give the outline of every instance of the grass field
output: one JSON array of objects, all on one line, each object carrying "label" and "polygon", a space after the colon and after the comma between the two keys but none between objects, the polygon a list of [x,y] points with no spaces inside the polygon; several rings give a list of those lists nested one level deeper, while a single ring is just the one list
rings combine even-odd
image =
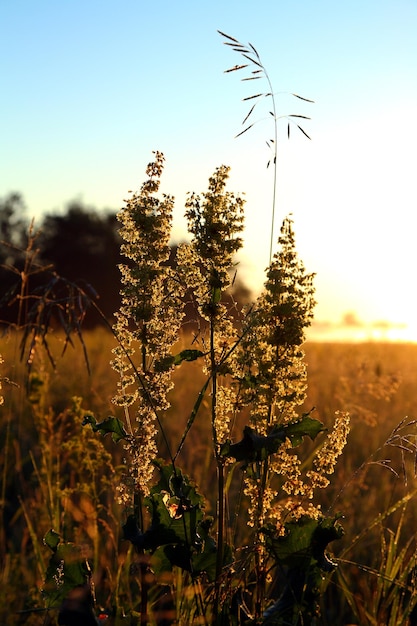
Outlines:
[{"label": "grass field", "polygon": [[[85,335],[90,371],[89,375],[80,346],[69,347],[61,357],[62,344],[58,335],[51,344],[57,357],[55,372],[45,357],[32,363],[29,375],[27,365],[20,361],[18,337],[12,335],[2,339],[4,404],[0,410],[2,515],[1,540],[1,587],[0,624],[10,624],[10,614],[19,615],[14,623],[43,624],[45,617],[29,610],[41,604],[40,590],[49,554],[41,539],[51,527],[59,528],[67,540],[82,544],[92,563],[95,574],[97,599],[104,607],[116,596],[119,603],[135,605],[134,586],[127,582],[131,552],[119,533],[124,511],[116,504],[115,493],[123,451],[109,440],[100,438],[81,425],[83,409],[93,412],[98,420],[121,411],[110,402],[116,386],[116,375],[109,365],[113,340],[109,333],[96,330]],[[325,512],[342,512],[345,536],[332,546],[338,567],[324,598],[323,624],[358,624],[409,623],[382,617],[394,588],[406,603],[410,594],[396,579],[415,552],[414,537],[417,511],[414,444],[416,436],[413,421],[417,416],[417,345],[371,343],[367,344],[332,344],[306,343],[305,348],[309,384],[304,410],[314,407],[318,418],[330,427],[336,410],[347,410],[351,413],[352,427],[347,445],[321,503]],[[179,460],[181,467],[192,476],[208,499],[207,511],[215,505],[209,499],[214,470],[209,446],[210,424],[204,403],[192,428],[187,450]],[[171,395],[171,408],[163,420],[170,442],[178,444],[203,379],[195,363],[184,363],[178,370],[178,383]],[[405,497],[409,499],[405,508],[394,504]],[[82,398],[78,407],[74,405],[73,397]],[[415,570],[410,566],[406,574],[410,578]],[[392,434],[404,418],[403,426]],[[28,394],[28,375],[32,382]],[[404,549],[401,559],[394,560]]]}]

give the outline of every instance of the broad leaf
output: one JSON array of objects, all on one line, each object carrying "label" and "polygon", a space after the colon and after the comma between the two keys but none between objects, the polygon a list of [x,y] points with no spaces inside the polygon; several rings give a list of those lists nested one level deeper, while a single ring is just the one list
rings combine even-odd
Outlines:
[{"label": "broad leaf", "polygon": [[204,355],[204,353],[199,350],[193,349],[185,349],[178,354],[174,356],[174,365],[180,365],[184,361],[190,362],[195,360]]},{"label": "broad leaf", "polygon": [[265,528],[266,547],[270,555],[275,562],[278,571],[285,571],[285,578],[286,584],[280,596],[268,609],[263,616],[262,625],[304,624],[306,626],[311,626],[316,623],[319,607],[318,601],[325,578],[324,574],[333,570],[335,566],[326,553],[327,546],[331,541],[341,538],[343,534],[343,529],[336,518],[324,518],[320,520],[315,520],[306,516],[297,521],[286,525],[286,534],[278,537],[274,528]]},{"label": "broad leaf", "polygon": [[290,439],[293,446],[294,447],[300,444],[304,436],[308,436],[313,441],[319,433],[325,431],[326,429],[322,422],[314,418],[309,417],[309,414],[305,414],[300,420],[287,424],[283,427],[285,431],[285,435]]},{"label": "broad leaf", "polygon": [[227,442],[222,446],[221,455],[227,458],[233,457],[239,462],[251,463],[264,460],[273,453],[277,452],[282,443],[288,438],[294,447],[300,444],[304,436],[309,436],[313,441],[317,435],[325,429],[322,423],[318,420],[311,418],[307,414],[298,421],[276,427],[267,435],[259,435],[255,430],[248,426],[244,427],[243,439],[239,442],[235,444]]},{"label": "broad leaf", "polygon": [[185,361],[194,361],[205,354],[199,350],[193,349],[186,349],[175,355],[169,355],[155,362],[155,371],[161,372],[169,370],[172,366],[177,366],[181,365]]},{"label": "broad leaf", "polygon": [[110,417],[103,421],[99,423],[97,423],[95,418],[92,415],[88,414],[84,417],[83,425],[90,424],[94,432],[98,432],[104,436],[111,433],[113,439],[116,443],[122,439],[127,439],[127,434],[122,423],[119,419],[114,417]]},{"label": "broad leaf", "polygon": [[151,490],[150,495],[144,500],[151,517],[151,527],[143,534],[132,515],[123,528],[125,539],[129,539],[138,549],[152,552],[152,567],[157,575],[170,571],[176,566],[197,575],[204,572],[210,580],[214,580],[216,564],[216,545],[209,533],[213,519],[204,515],[204,498],[198,492],[194,483],[176,467],[158,461],[156,464],[160,472],[160,480]]},{"label": "broad leaf", "polygon": [[334,564],[330,561],[325,552],[327,546],[330,542],[341,538],[344,533],[343,528],[337,518],[324,518],[319,521],[306,516],[297,521],[285,525],[286,533],[283,537],[274,535],[274,530],[265,529],[266,543],[268,551],[277,563],[294,568],[302,568],[311,565],[312,559],[323,571],[328,571],[334,568]]},{"label": "broad leaf", "polygon": [[45,535],[44,542],[53,552],[50,559],[48,567],[46,571],[44,585],[42,591],[46,604],[48,608],[60,608],[63,602],[74,588],[88,586],[91,575],[91,570],[88,563],[82,554],[81,548],[72,543],[66,542],[62,542],[58,534],[55,531],[51,530]]}]

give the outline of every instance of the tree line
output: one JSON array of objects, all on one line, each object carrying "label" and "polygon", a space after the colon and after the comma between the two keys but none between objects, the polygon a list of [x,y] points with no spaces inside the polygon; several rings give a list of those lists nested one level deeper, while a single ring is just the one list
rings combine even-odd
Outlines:
[{"label": "tree line", "polygon": [[[108,210],[100,211],[77,200],[69,202],[64,211],[45,214],[39,223],[33,225],[22,195],[15,192],[0,199],[0,324],[15,324],[19,321],[23,322],[29,312],[35,310],[37,315],[41,306],[54,304],[55,316],[65,309],[68,293],[81,309],[79,315],[84,327],[92,327],[103,322],[102,316],[112,323],[114,313],[120,307],[120,273],[118,265],[127,261],[120,253],[121,241],[116,211]],[[251,292],[238,280],[233,289],[233,299],[243,302],[249,299]]]},{"label": "tree line", "polygon": [[[0,321],[8,323],[15,322],[22,307],[22,297],[29,292],[36,297],[48,283],[58,285],[60,279],[70,286],[95,302],[106,318],[110,318],[119,306],[120,276],[118,264],[124,261],[120,253],[119,225],[114,210],[99,211],[78,201],[69,202],[64,212],[47,214],[42,217],[40,224],[33,224],[20,193],[12,193],[0,200]],[[93,307],[85,317],[85,325],[92,326],[98,322],[98,316]]]}]

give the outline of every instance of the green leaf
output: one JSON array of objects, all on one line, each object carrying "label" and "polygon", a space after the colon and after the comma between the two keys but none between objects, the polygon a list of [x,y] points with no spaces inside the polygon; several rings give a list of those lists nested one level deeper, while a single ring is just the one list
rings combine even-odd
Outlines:
[{"label": "green leaf", "polygon": [[174,365],[180,365],[184,361],[190,362],[198,359],[200,357],[205,355],[202,351],[194,349],[185,349],[178,354],[174,356]]},{"label": "green leaf", "polygon": [[204,513],[204,498],[197,490],[195,484],[176,467],[156,461],[160,474],[160,480],[151,490],[150,496],[145,499],[145,504],[150,514],[151,524],[149,530],[142,534],[137,525],[131,520],[125,536],[142,549],[150,551],[152,555],[152,565],[157,575],[169,571],[176,566],[197,575],[205,572],[210,580],[214,580],[216,567],[216,547],[214,539],[209,535],[213,521],[211,517],[206,517]]},{"label": "green leaf", "polygon": [[43,540],[45,545],[49,547],[52,551],[56,551],[58,545],[60,541],[60,535],[57,533],[52,529],[51,529],[45,535]]},{"label": "green leaf", "polygon": [[186,349],[175,355],[169,355],[160,360],[156,361],[155,366],[155,371],[160,372],[167,371],[173,366],[177,366],[181,365],[185,361],[194,361],[205,354],[199,350],[191,349]]},{"label": "green leaf", "polygon": [[81,548],[73,543],[66,542],[62,542],[58,534],[51,529],[44,537],[44,542],[53,552],[50,559],[48,567],[46,571],[44,585],[42,591],[44,597],[48,608],[59,608],[67,596],[74,588],[88,585],[91,575],[91,570],[87,561],[83,556]]},{"label": "green leaf", "polygon": [[242,384],[247,388],[255,389],[259,384],[259,378],[253,374],[247,373],[244,377],[239,379]]},{"label": "green leaf", "polygon": [[[212,524],[211,521],[204,520],[199,526],[198,533],[200,542],[199,549],[192,554],[192,561],[193,571],[200,573],[204,572],[210,582],[214,582],[216,575],[217,549],[215,540],[208,534]],[[224,564],[232,562],[232,554],[229,546],[226,545],[224,551]]]},{"label": "green leaf", "polygon": [[293,446],[294,447],[300,444],[304,436],[308,436],[313,441],[319,433],[325,431],[326,429],[322,422],[314,418],[309,417],[309,414],[305,414],[299,421],[287,424],[283,427],[288,438],[290,439]]},{"label": "green leaf", "polygon": [[166,572],[170,572],[174,566],[179,567],[184,570],[191,572],[196,576],[204,572],[210,582],[215,581],[217,553],[215,542],[211,537],[206,540],[202,540],[199,546],[191,546],[181,543],[175,544],[171,543],[159,547],[153,552],[151,561],[153,570],[157,576],[161,576]]},{"label": "green leaf", "polygon": [[338,523],[338,517],[315,520],[306,516],[296,521],[285,525],[286,535],[277,537],[275,528],[271,527],[263,529],[266,540],[266,547],[279,570],[285,568],[285,575],[286,585],[277,601],[269,607],[263,616],[262,625],[307,624],[311,625],[316,623],[315,618],[318,614],[319,608],[318,600],[321,594],[325,578],[324,574],[333,570],[335,566],[326,553],[326,547],[331,541],[342,538],[344,528]]},{"label": "green leaf", "polygon": [[327,571],[334,569],[334,565],[325,553],[328,544],[332,541],[339,539],[343,536],[344,531],[337,517],[325,518],[318,520],[305,516],[299,520],[285,525],[286,532],[285,536],[275,536],[275,530],[265,529],[266,543],[269,554],[280,564],[295,568],[310,567],[312,558],[322,570]]},{"label": "green leaf", "polygon": [[88,414],[84,417],[82,424],[85,425],[90,424],[94,432],[98,432],[104,436],[110,433],[114,442],[116,443],[122,439],[127,439],[127,434],[124,428],[123,423],[119,419],[114,417],[110,417],[103,421],[99,423],[97,423],[95,418],[92,415]]},{"label": "green leaf", "polygon": [[281,444],[288,438],[290,439],[293,447],[300,444],[304,436],[309,436],[313,441],[319,433],[325,429],[322,423],[306,414],[298,421],[275,427],[268,435],[259,435],[255,430],[248,426],[244,427],[243,439],[239,442],[235,444],[227,442],[221,447],[221,455],[227,458],[233,457],[238,461],[244,461],[246,464],[265,460],[270,455],[278,451]]}]

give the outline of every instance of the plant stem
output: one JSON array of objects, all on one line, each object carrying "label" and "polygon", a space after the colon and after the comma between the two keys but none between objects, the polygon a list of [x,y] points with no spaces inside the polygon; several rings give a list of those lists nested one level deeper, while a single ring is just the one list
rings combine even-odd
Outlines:
[{"label": "plant stem", "polygon": [[211,413],[213,444],[217,467],[217,479],[218,483],[217,500],[217,545],[216,566],[215,589],[213,611],[213,618],[216,623],[219,612],[220,596],[220,580],[223,566],[224,536],[224,497],[225,493],[224,486],[224,465],[221,457],[219,453],[219,446],[217,437],[216,424],[217,376],[217,369],[215,351],[215,314],[212,312],[210,320],[210,355],[211,369],[212,391]]},{"label": "plant stem", "polygon": [[269,259],[270,264],[272,260],[272,254],[274,239],[275,214],[276,204],[277,180],[277,144],[278,140],[277,121],[277,117],[275,99],[272,87],[272,84],[267,71],[262,64],[262,68],[269,87],[272,101],[274,126],[274,151],[273,174],[273,184],[272,205],[271,228]]},{"label": "plant stem", "polygon": [[[140,579],[140,622],[141,626],[147,626],[148,622],[148,591],[149,587],[148,576],[148,567],[147,558],[142,549],[137,550],[139,557]],[[142,504],[142,498],[140,493],[136,493],[134,497],[134,505],[135,515],[140,529],[144,529],[144,524]]]},{"label": "plant stem", "polygon": [[220,582],[223,566],[224,538],[224,498],[225,494],[224,485],[224,465],[218,457],[217,462],[218,492],[218,500],[217,521],[218,525],[217,542],[216,569],[215,592],[215,599],[213,612],[215,622],[218,616],[220,599]]}]

